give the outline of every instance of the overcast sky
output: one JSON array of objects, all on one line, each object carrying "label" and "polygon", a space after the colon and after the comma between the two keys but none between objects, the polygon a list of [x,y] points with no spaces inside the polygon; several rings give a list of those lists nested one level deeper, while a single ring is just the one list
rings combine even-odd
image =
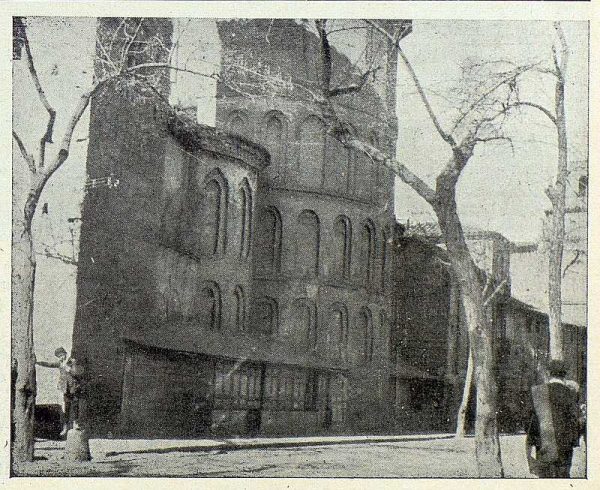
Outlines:
[{"label": "overcast sky", "polygon": [[[540,236],[542,219],[549,204],[543,190],[554,178],[556,170],[556,132],[547,117],[532,108],[514,121],[508,131],[514,142],[514,155],[508,144],[490,144],[480,147],[460,179],[458,199],[459,211],[464,223],[499,232],[514,241],[536,240]],[[442,116],[442,124],[449,119],[451,111],[448,102],[432,93],[443,93],[458,80],[460,63],[469,57],[487,60],[508,59],[517,63],[551,60],[551,48],[555,34],[552,23],[527,21],[416,21],[413,25],[413,31],[403,42],[404,48],[424,86],[428,88],[434,110]],[[431,184],[448,156],[448,147],[437,135],[402,64],[398,89],[400,125],[398,151],[399,158]],[[569,139],[569,160],[583,161],[587,154],[587,88],[588,28],[585,22],[562,23],[570,50],[566,99],[567,124]],[[398,182],[396,193],[396,213],[400,221],[432,221],[433,216],[428,206],[405,184]],[[532,74],[525,83],[522,98],[553,109],[554,81],[549,75]]]}]

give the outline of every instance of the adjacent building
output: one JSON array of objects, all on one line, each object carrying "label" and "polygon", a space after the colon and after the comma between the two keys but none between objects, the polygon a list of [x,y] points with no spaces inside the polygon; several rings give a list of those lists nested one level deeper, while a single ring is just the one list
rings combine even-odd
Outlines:
[{"label": "adjacent building", "polygon": [[[465,381],[468,351],[468,335],[457,282],[453,276],[447,253],[440,244],[439,228],[435,224],[426,223],[417,225],[398,225],[393,248],[394,299],[392,335],[392,361],[395,365],[393,405],[396,429],[414,431],[453,431]],[[465,238],[478,267],[498,284],[506,280],[507,287],[496,299],[492,311],[496,373],[499,392],[498,419],[500,430],[510,432],[525,429],[528,421],[531,386],[542,381],[549,358],[549,326],[547,313],[511,295],[511,255],[515,248],[506,238],[497,233],[466,227]],[[586,388],[586,347],[587,331],[585,325],[564,322],[564,349],[569,378],[578,381],[583,395]],[[467,413],[467,421],[474,422],[475,411],[473,391]]]}]

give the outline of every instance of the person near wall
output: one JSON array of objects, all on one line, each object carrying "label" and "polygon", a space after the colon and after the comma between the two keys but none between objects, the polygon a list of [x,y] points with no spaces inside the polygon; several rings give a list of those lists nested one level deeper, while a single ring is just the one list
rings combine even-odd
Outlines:
[{"label": "person near wall", "polygon": [[[531,391],[533,411],[527,433],[527,454],[530,470],[541,478],[568,478],[570,474],[571,461],[574,447],[578,445],[579,435],[579,418],[577,396],[573,389],[568,386],[566,380],[566,367],[562,361],[552,360],[549,365],[549,378],[547,382],[532,387]],[[535,459],[531,454],[535,447]]]},{"label": "person near wall", "polygon": [[79,408],[79,400],[81,392],[81,380],[83,372],[82,368],[75,358],[69,357],[67,351],[62,347],[55,349],[55,355],[58,360],[49,362],[43,361],[36,361],[37,364],[43,367],[54,368],[59,369],[59,377],[57,387],[63,398],[63,429],[60,436],[64,436],[78,418]]}]

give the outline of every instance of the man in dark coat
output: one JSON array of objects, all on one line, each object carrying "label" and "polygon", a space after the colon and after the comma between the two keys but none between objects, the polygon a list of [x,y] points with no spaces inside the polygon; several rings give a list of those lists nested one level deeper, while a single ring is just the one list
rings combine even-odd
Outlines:
[{"label": "man in dark coat", "polygon": [[578,406],[576,394],[568,386],[565,379],[566,369],[563,362],[552,360],[549,366],[549,379],[546,383],[532,387],[533,411],[527,435],[527,446],[528,456],[532,446],[536,447],[535,471],[540,478],[569,478],[573,449],[578,443],[579,435]]}]

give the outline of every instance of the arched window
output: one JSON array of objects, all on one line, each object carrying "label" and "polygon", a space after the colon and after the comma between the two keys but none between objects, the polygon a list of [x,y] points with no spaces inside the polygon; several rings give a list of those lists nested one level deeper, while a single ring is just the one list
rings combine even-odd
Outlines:
[{"label": "arched window", "polygon": [[282,231],[282,222],[280,212],[274,207],[268,207],[263,210],[259,225],[261,230],[257,243],[259,248],[255,252],[257,271],[261,274],[267,273],[268,274],[278,273],[281,269]]},{"label": "arched window", "polygon": [[320,224],[317,216],[313,211],[305,210],[300,213],[298,220],[296,245],[296,261],[298,274],[302,276],[317,276],[319,272],[320,231]]},{"label": "arched window", "polygon": [[238,285],[234,290],[235,318],[235,328],[243,332],[246,328],[246,308],[245,297],[244,292],[242,287]]},{"label": "arched window", "polygon": [[221,325],[221,293],[218,284],[211,282],[207,282],[202,285],[199,292],[197,305],[195,309],[196,315],[199,319],[201,327],[208,329],[215,330],[219,329]]},{"label": "arched window", "polygon": [[334,268],[333,270],[335,275],[339,278],[348,278],[350,274],[351,258],[351,246],[352,236],[351,221],[345,216],[341,215],[336,218],[334,225]]},{"label": "arched window", "polygon": [[315,301],[305,298],[300,298],[295,301],[293,310],[292,325],[293,330],[292,333],[296,341],[303,350],[314,350],[317,345],[317,314]]},{"label": "arched window", "polygon": [[391,231],[389,227],[385,227],[382,234],[381,257],[380,285],[380,286],[383,291],[386,287],[387,275],[388,264],[389,258],[389,254],[391,242]]},{"label": "arched window", "polygon": [[248,116],[244,113],[239,111],[234,111],[229,117],[229,121],[227,126],[230,132],[242,136],[247,137],[251,137],[251,133],[248,120]]},{"label": "arched window", "polygon": [[217,169],[210,173],[205,181],[204,188],[202,194],[199,220],[201,233],[199,243],[201,253],[205,255],[213,255],[225,252],[226,244],[227,214],[228,190],[227,182],[220,170]]},{"label": "arched window", "polygon": [[348,315],[346,306],[337,302],[336,304],[332,305],[331,312],[329,330],[329,338],[332,340],[331,345],[331,352],[335,354],[340,360],[345,361],[347,360],[348,352],[348,341],[349,337],[348,332]]},{"label": "arched window", "polygon": [[325,131],[323,123],[317,117],[311,116],[300,125],[298,136],[299,148],[298,169],[299,183],[304,186],[315,189],[321,187],[325,144]]},{"label": "arched window", "polygon": [[279,316],[278,305],[275,299],[268,297],[264,297],[256,301],[254,313],[254,324],[257,331],[264,334],[271,335],[276,334],[278,330]]},{"label": "arched window", "polygon": [[369,309],[365,307],[360,310],[358,317],[358,330],[362,333],[363,339],[363,358],[365,363],[369,363],[373,360],[374,342],[374,332],[371,313]]},{"label": "arched window", "polygon": [[252,217],[253,204],[252,199],[252,190],[246,178],[243,182],[239,190],[240,208],[240,257],[247,258],[249,254],[250,250],[252,235],[252,226],[253,222]]},{"label": "arched window", "polygon": [[373,281],[376,250],[376,244],[375,229],[373,223],[369,220],[364,223],[361,230],[360,239],[361,254],[360,261],[361,280],[365,286],[369,287],[373,285]]},{"label": "arched window", "polygon": [[268,149],[271,157],[271,163],[267,169],[276,181],[280,176],[281,170],[284,163],[285,156],[284,133],[284,129],[283,116],[279,113],[272,112],[267,115],[264,127],[264,140],[266,148]]}]

